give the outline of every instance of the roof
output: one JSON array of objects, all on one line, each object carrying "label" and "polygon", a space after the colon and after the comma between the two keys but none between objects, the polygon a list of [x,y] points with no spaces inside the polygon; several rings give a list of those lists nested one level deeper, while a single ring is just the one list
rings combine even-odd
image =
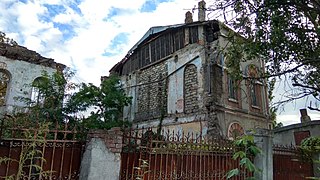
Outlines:
[{"label": "roof", "polygon": [[138,42],[130,49],[128,53],[130,53],[136,49],[139,45],[140,44],[150,36],[154,34],[156,34],[160,32],[162,32],[170,28],[175,28],[183,26],[185,24],[176,24],[176,25],[160,26],[151,27]]},{"label": "roof", "polygon": [[191,26],[195,26],[207,24],[214,22],[218,24],[219,24],[219,22],[215,20],[211,20],[209,21],[199,21],[186,24],[178,24],[163,26],[155,26],[150,28],[143,36],[128,52],[124,58],[110,69],[110,72],[117,68],[120,65],[125,63],[126,61],[139,46],[141,44],[148,39],[156,34],[158,34],[167,30],[172,29],[176,29],[182,27]]},{"label": "roof", "polygon": [[4,43],[0,43],[0,56],[3,56],[7,58],[15,60],[19,60],[31,63],[53,68],[59,70],[59,71],[63,71],[64,70],[66,66],[63,64],[55,62],[54,59],[48,58],[42,56],[38,53],[34,51],[30,50],[25,47],[18,45],[12,45]]}]

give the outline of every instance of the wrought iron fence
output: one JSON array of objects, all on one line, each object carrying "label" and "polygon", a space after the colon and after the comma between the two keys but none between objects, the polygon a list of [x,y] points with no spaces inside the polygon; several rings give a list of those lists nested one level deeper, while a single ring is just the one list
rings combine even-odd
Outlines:
[{"label": "wrought iron fence", "polygon": [[5,179],[11,177],[15,179],[78,179],[79,175],[81,159],[84,149],[85,142],[81,139],[82,134],[75,126],[71,127],[66,123],[62,125],[56,124],[51,127],[45,127],[37,126],[39,127],[26,128],[16,125],[6,127],[2,124],[1,128],[0,141],[0,179]]},{"label": "wrought iron fence", "polygon": [[[157,179],[197,179],[199,180],[226,179],[226,175],[229,170],[236,168],[240,168],[238,160],[231,159],[235,149],[231,141],[219,139],[210,139],[200,134],[192,133],[187,133],[171,131],[162,131],[161,133],[157,133],[149,129],[147,130],[141,129],[139,130],[130,130],[124,133],[123,143],[125,144],[121,157],[121,170],[120,179],[146,179],[150,180]],[[233,178],[240,180],[252,175],[242,169],[240,176]]]}]

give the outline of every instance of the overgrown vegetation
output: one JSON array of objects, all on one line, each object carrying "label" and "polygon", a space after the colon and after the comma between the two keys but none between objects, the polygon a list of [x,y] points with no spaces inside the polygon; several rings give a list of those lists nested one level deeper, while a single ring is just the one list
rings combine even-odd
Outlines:
[{"label": "overgrown vegetation", "polygon": [[285,94],[285,99],[281,100],[278,104],[282,105],[287,102],[306,97],[311,97],[308,99],[309,109],[320,111],[319,105],[320,97],[320,48],[319,44],[320,28],[320,10],[319,1],[309,0],[302,1],[298,0],[270,0],[266,1],[258,0],[247,1],[239,0],[216,0],[207,8],[211,11],[209,16],[214,19],[223,19],[224,24],[233,29],[227,36],[229,41],[228,48],[221,47],[222,51],[226,50],[228,59],[227,66],[231,74],[236,74],[238,78],[242,78],[242,71],[239,67],[239,63],[256,59],[263,60],[266,65],[266,74],[262,70],[257,78],[271,78],[275,77],[285,80],[287,88]]},{"label": "overgrown vegetation", "polygon": [[[318,136],[314,136],[316,137],[310,137],[305,139],[301,142],[301,146],[300,146],[302,153],[302,157],[304,160],[311,161],[316,164],[320,164],[320,163],[319,159],[314,159],[316,158],[314,157],[320,153],[320,137]],[[320,178],[318,177],[309,177],[306,179],[320,180]],[[315,170],[320,172],[320,166],[317,166],[319,167]]]},{"label": "overgrown vegetation", "polygon": [[[238,150],[234,153],[232,158],[235,160],[239,160],[239,164],[240,168],[236,168],[231,170],[227,173],[227,179],[238,176],[243,175],[247,176],[245,172],[249,172],[253,174],[259,172],[260,170],[256,168],[256,167],[252,161],[252,158],[261,153],[261,149],[256,146],[254,142],[254,136],[250,135],[244,135],[235,140],[234,143]],[[247,177],[247,180],[251,179],[253,180],[256,178],[248,176],[250,177]]]},{"label": "overgrown vegetation", "polygon": [[62,124],[68,123],[70,128],[76,125],[86,129],[109,129],[113,127],[118,127],[129,126],[129,123],[121,119],[122,108],[130,104],[131,102],[131,97],[127,97],[124,91],[121,87],[119,79],[117,76],[111,76],[107,79],[101,82],[101,86],[96,86],[92,84],[76,84],[70,81],[74,73],[68,71],[65,73],[57,72],[51,75],[45,72],[43,74],[41,78],[40,78],[32,84],[25,86],[32,86],[35,92],[36,98],[31,98],[26,96],[22,97],[16,97],[16,101],[21,101],[26,105],[22,111],[20,107],[18,112],[6,116],[6,122],[14,122],[15,125],[20,125],[26,127],[36,126],[40,122],[51,122],[54,126],[55,123]]},{"label": "overgrown vegetation", "polygon": [[50,123],[41,123],[40,127],[37,130],[37,132],[32,132],[34,131],[27,130],[23,132],[23,138],[29,141],[22,141],[21,147],[21,151],[18,159],[14,159],[11,157],[0,157],[0,164],[3,163],[7,164],[16,163],[18,164],[17,170],[15,174],[10,174],[5,177],[0,177],[9,180],[15,180],[35,178],[36,179],[41,177],[45,178],[49,177],[51,172],[43,170],[43,166],[46,162],[43,152],[38,148],[45,146],[45,133],[48,131]]},{"label": "overgrown vegetation", "polygon": [[92,84],[88,84],[82,83],[78,92],[73,94],[68,101],[66,105],[66,108],[69,113],[75,113],[84,112],[91,109],[90,116],[84,117],[81,121],[86,128],[93,129],[109,129],[113,127],[117,127],[128,126],[129,123],[121,120],[121,115],[123,107],[130,104],[132,98],[126,96],[124,91],[121,87],[120,80],[117,76],[113,75],[101,82],[100,86],[98,87]]}]

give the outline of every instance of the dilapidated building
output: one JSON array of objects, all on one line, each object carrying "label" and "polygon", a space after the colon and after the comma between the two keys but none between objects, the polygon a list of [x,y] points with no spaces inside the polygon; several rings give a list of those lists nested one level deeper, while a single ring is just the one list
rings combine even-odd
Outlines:
[{"label": "dilapidated building", "polygon": [[[128,96],[133,96],[132,105],[124,108],[123,118],[133,122],[136,127],[156,127],[160,124],[165,128],[175,129],[181,132],[196,131],[215,136],[227,136],[232,137],[254,128],[268,128],[269,124],[268,117],[268,106],[266,82],[262,81],[245,81],[237,82],[228,75],[225,65],[226,59],[220,51],[220,47],[226,46],[227,42],[224,36],[229,30],[215,20],[205,21],[205,1],[200,1],[199,6],[198,21],[193,22],[191,13],[187,11],[185,23],[167,26],[152,27],[147,32],[132,48],[126,56],[109,71],[118,74],[122,77],[123,87],[126,91]],[[252,76],[259,70],[263,70],[263,63],[258,60],[240,64],[245,76]]]},{"label": "dilapidated building", "polygon": [[40,80],[42,75],[44,71],[51,74],[57,71],[63,71],[65,65],[56,62],[52,59],[43,57],[39,54],[22,46],[15,44],[1,43],[0,44],[0,111],[1,115],[7,113],[11,113],[20,108],[25,106],[24,102],[16,98],[19,97],[32,98],[36,99],[38,94],[36,89],[32,87],[32,83]]}]

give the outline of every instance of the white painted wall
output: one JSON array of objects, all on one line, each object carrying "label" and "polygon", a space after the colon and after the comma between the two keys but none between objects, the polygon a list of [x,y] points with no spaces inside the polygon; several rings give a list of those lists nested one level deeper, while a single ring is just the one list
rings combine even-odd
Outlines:
[{"label": "white painted wall", "polygon": [[16,107],[20,107],[24,105],[23,102],[18,101],[13,98],[16,97],[30,97],[31,95],[31,84],[36,78],[41,76],[43,71],[45,71],[49,74],[56,72],[56,69],[26,62],[27,61],[14,60],[1,56],[0,57],[0,65],[1,63],[0,69],[8,71],[10,74],[10,80],[7,91],[6,96],[6,105],[5,107],[1,107],[0,111],[2,112],[6,111],[8,112],[12,112],[15,106]]}]

